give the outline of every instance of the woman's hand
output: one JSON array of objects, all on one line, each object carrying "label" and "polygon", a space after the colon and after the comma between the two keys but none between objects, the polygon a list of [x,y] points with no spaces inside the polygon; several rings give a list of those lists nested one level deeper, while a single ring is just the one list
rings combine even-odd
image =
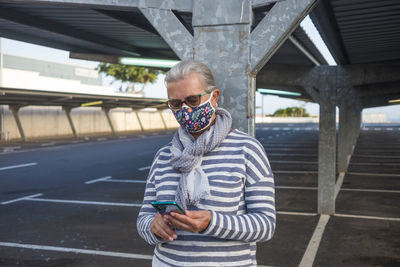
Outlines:
[{"label": "woman's hand", "polygon": [[158,237],[163,239],[167,241],[172,241],[177,238],[177,235],[170,224],[168,223],[167,219],[163,217],[160,213],[157,213],[154,218],[151,225],[151,231]]},{"label": "woman's hand", "polygon": [[184,215],[176,212],[172,212],[168,215],[163,215],[171,225],[179,229],[188,231],[193,233],[197,233],[205,230],[208,226],[211,220],[211,212],[207,210],[203,210],[199,211],[186,211]]}]

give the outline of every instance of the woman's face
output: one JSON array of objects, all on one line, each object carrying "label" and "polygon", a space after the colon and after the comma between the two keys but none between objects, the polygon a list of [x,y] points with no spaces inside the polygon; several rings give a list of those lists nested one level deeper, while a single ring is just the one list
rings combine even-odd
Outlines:
[{"label": "woman's face", "polygon": [[[167,84],[168,99],[177,99],[184,100],[187,96],[194,95],[200,95],[206,91],[202,84],[201,80],[201,76],[197,73],[191,73],[186,77],[176,82],[172,82]],[[217,101],[220,93],[218,89],[215,89],[211,101],[212,106],[216,108]],[[206,94],[201,97],[200,104],[206,101],[210,98],[210,94]]]}]

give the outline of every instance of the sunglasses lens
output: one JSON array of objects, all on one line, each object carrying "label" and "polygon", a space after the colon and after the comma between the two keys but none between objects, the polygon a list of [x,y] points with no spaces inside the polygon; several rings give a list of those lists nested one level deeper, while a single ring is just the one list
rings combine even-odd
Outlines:
[{"label": "sunglasses lens", "polygon": [[200,97],[196,95],[191,95],[193,96],[188,96],[185,100],[185,101],[188,105],[192,107],[197,106],[201,103],[199,103],[200,101]]},{"label": "sunglasses lens", "polygon": [[177,99],[170,99],[172,100],[168,100],[168,103],[170,107],[176,109],[181,107],[183,102],[181,100]]}]

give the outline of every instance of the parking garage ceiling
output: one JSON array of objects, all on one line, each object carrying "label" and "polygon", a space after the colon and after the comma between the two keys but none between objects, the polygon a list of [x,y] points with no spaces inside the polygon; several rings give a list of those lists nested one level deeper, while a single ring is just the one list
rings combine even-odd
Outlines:
[{"label": "parking garage ceiling", "polygon": [[[91,59],[99,61],[117,62],[118,57],[130,56],[151,58],[178,59],[173,51],[137,8],[129,6],[129,2],[119,1],[127,5],[86,5],[81,1],[56,1],[51,0],[29,1],[22,0],[14,1],[0,0],[0,36],[3,37],[65,50],[71,51],[71,57]],[[319,0],[310,15],[330,51],[339,65],[382,63],[396,64],[400,59],[400,2],[396,0]],[[326,61],[300,26],[293,31],[291,38],[287,39],[266,65],[277,64],[311,67],[318,65],[327,65]],[[400,81],[392,80],[389,87],[385,84],[371,85],[357,89],[361,95],[366,94],[368,98],[378,98],[384,94],[385,100],[375,101],[373,105],[384,105],[390,99],[399,95]],[[182,8],[174,11],[175,15],[192,34],[192,25],[191,1],[182,1]],[[261,5],[253,4],[254,28],[276,1],[252,1],[256,3],[270,3]],[[298,86],[290,88],[282,84],[286,89],[301,92],[304,98],[311,100],[310,96]],[[304,49],[299,49],[293,39]],[[99,1],[106,4],[110,1]]]}]

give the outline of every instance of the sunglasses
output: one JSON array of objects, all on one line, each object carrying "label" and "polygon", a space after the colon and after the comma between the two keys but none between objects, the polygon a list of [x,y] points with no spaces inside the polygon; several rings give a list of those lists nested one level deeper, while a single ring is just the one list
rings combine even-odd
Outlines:
[{"label": "sunglasses", "polygon": [[183,101],[179,99],[168,99],[168,106],[172,109],[180,109],[184,103],[188,106],[194,108],[192,107],[196,107],[200,105],[201,97],[207,94],[210,94],[210,92],[204,92],[204,93],[197,95],[191,95],[186,97]]}]

